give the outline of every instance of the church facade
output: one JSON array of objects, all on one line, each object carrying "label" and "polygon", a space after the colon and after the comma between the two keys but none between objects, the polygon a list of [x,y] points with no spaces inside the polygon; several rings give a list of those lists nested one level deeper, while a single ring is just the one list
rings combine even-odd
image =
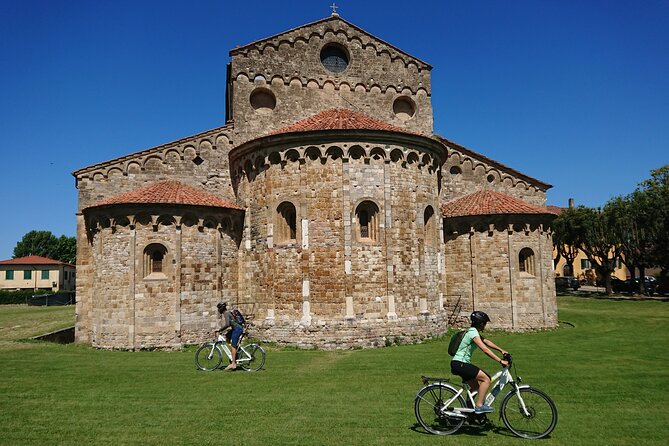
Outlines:
[{"label": "church facade", "polygon": [[255,336],[264,340],[307,347],[344,348],[414,341],[444,333],[448,326],[462,324],[473,309],[488,311],[496,328],[515,330],[553,327],[558,323],[552,260],[551,214],[545,205],[546,184],[433,133],[430,74],[431,66],[335,15],[230,51],[226,88],[226,124],[212,130],[74,171],[79,197],[77,220],[77,303],[76,340],[104,348],[175,347],[208,339],[217,326],[216,303],[225,300],[251,317]]}]

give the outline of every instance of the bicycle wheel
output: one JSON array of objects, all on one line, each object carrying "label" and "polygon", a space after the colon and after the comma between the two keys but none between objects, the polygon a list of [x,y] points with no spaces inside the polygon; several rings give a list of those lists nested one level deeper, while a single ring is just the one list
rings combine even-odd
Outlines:
[{"label": "bicycle wheel", "polygon": [[[441,410],[446,402],[452,399],[456,396],[456,392],[452,388],[436,383],[427,386],[420,390],[415,399],[414,409],[416,418],[422,427],[432,434],[442,435],[446,435],[454,433],[463,425],[465,418],[455,417],[450,417],[442,413]],[[456,399],[450,403],[449,408],[456,407],[466,407],[465,402],[461,395],[458,395]]]},{"label": "bicycle wheel", "polygon": [[219,367],[222,361],[223,354],[219,346],[212,342],[209,342],[202,345],[196,352],[196,365],[199,370],[208,371],[212,371]]},{"label": "bicycle wheel", "polygon": [[261,369],[265,362],[266,353],[260,345],[254,343],[243,346],[238,353],[238,363],[245,371],[257,371]]},{"label": "bicycle wheel", "polygon": [[[520,397],[514,389],[506,395],[500,406],[501,416],[505,426],[516,435],[523,438],[534,439],[543,438],[552,432],[556,425],[558,416],[556,407],[552,400],[544,393],[536,389],[529,387],[519,389]],[[522,410],[521,399],[525,406],[526,411]]]}]

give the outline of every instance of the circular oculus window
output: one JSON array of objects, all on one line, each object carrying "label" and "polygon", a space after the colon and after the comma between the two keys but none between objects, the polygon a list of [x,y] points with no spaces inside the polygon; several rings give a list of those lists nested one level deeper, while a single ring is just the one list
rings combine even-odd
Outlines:
[{"label": "circular oculus window", "polygon": [[342,46],[331,42],[323,47],[320,54],[321,64],[329,71],[335,73],[340,73],[346,70],[349,64],[349,56],[347,50]]},{"label": "circular oculus window", "polygon": [[403,121],[407,121],[411,119],[415,114],[416,110],[416,106],[414,101],[410,97],[406,96],[399,96],[393,103],[393,112],[396,116],[398,118]]},{"label": "circular oculus window", "polygon": [[276,106],[276,99],[273,93],[269,90],[265,88],[257,88],[251,92],[250,99],[250,103],[254,110],[260,113],[271,113]]}]

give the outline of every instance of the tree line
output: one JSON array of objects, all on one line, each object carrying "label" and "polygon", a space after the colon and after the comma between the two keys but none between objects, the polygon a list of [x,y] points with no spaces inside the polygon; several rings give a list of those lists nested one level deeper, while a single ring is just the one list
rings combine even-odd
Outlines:
[{"label": "tree line", "polygon": [[13,252],[13,257],[15,258],[33,255],[45,257],[55,260],[71,264],[76,264],[76,237],[68,237],[64,235],[57,237],[49,231],[34,231],[27,232],[20,241],[16,245]]},{"label": "tree line", "polygon": [[[629,270],[633,278],[637,277],[644,278],[647,268],[660,268],[660,277],[665,278],[669,272],[669,164],[651,171],[651,177],[639,184],[635,191],[625,196],[617,196],[608,201],[603,208],[592,208],[581,206],[564,209],[554,221],[553,242],[556,249],[556,263],[562,256],[573,271],[573,263],[579,250],[584,253],[605,285],[607,294],[612,293],[611,276],[619,259]],[[639,292],[644,292],[644,280],[639,280]]]}]

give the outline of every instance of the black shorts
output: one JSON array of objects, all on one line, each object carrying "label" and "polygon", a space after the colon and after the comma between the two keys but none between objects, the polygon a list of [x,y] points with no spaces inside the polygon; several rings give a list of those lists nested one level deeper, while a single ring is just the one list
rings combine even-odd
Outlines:
[{"label": "black shorts", "polygon": [[470,363],[465,363],[460,361],[452,360],[451,363],[451,373],[461,377],[464,382],[469,381],[475,379],[481,369],[478,367]]}]

